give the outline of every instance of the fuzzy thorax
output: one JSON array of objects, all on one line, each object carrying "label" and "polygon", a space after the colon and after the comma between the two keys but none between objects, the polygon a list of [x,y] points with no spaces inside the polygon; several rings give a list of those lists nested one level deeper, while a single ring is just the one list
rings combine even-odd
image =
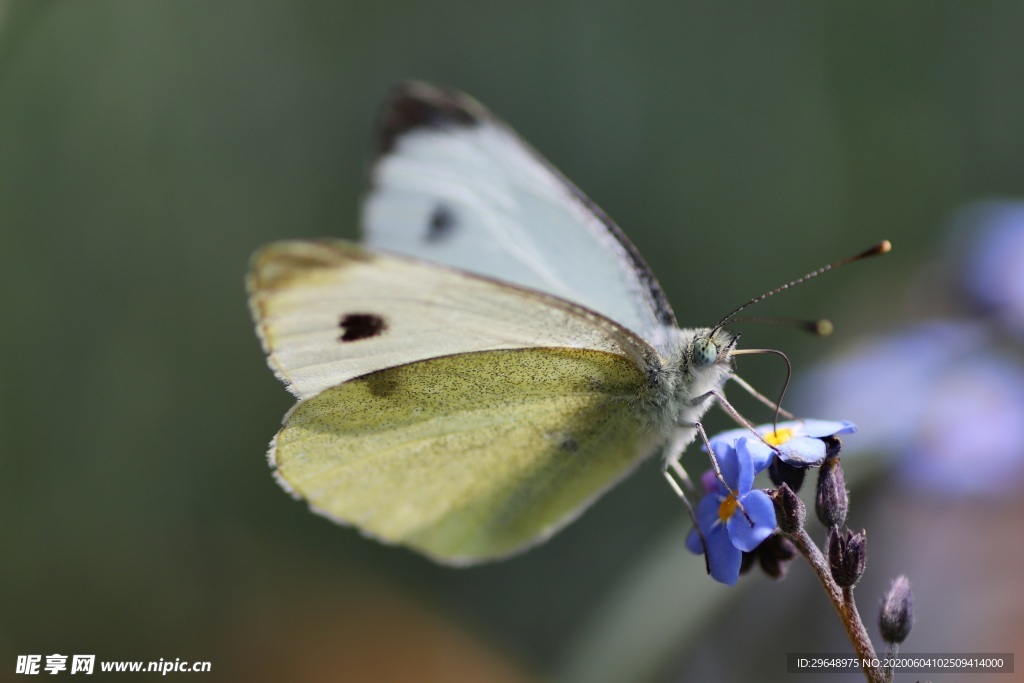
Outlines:
[{"label": "fuzzy thorax", "polygon": [[722,329],[700,328],[675,329],[669,332],[674,336],[666,351],[647,361],[645,371],[649,379],[645,395],[641,400],[641,411],[651,429],[667,435],[681,427],[688,427],[701,419],[714,400],[707,392],[720,389],[733,370],[731,354],[738,337]]}]

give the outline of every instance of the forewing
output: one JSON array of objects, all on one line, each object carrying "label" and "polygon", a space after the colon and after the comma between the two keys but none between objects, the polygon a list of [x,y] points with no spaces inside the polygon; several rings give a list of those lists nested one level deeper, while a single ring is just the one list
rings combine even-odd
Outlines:
[{"label": "forewing", "polygon": [[372,186],[364,205],[363,227],[367,244],[445,264],[539,290],[580,304],[611,318],[651,342],[663,338],[663,327],[677,325],[661,286],[636,249],[610,218],[508,127],[479,104],[463,94],[422,83],[410,83],[397,87],[384,107],[379,126],[377,155],[372,170]]},{"label": "forewing", "polygon": [[593,499],[623,476],[658,444],[658,436],[644,430],[638,406],[647,381],[637,366],[619,355],[581,349],[529,349],[461,354],[394,367],[354,379],[295,406],[268,454],[280,481],[318,512],[387,542],[406,545],[446,563],[467,564],[509,555],[543,540],[580,513]]},{"label": "forewing", "polygon": [[618,354],[641,366],[656,353],[651,347],[623,327],[595,313],[557,298],[415,259],[377,253],[343,241],[283,242],[270,245],[255,253],[248,281],[251,309],[271,367],[298,398],[308,398],[358,376],[399,365],[450,354],[499,349],[565,347],[597,350]]}]

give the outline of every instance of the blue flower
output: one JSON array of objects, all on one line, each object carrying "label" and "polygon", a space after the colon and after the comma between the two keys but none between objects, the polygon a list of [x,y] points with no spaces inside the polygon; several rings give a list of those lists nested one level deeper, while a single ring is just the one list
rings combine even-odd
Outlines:
[{"label": "blue flower", "polygon": [[[696,506],[695,513],[700,535],[695,528],[686,539],[687,547],[697,555],[707,551],[707,560],[711,575],[716,581],[733,586],[738,579],[743,551],[752,551],[776,529],[776,517],[773,503],[764,491],[752,489],[755,476],[768,465],[771,458],[755,457],[747,447],[748,440],[742,439],[734,443],[716,438],[712,442],[712,449],[728,488],[714,477],[702,476],[702,482],[707,493]],[[702,546],[701,533],[706,546]]]},{"label": "blue flower", "polygon": [[937,492],[989,497],[993,494],[1016,494],[1024,483],[1024,381],[1024,367],[1014,358],[990,350],[938,373],[922,408],[920,422],[914,425],[914,438],[906,450],[898,472],[905,481],[916,488]]},{"label": "blue flower", "polygon": [[779,457],[786,463],[799,467],[814,467],[820,465],[826,457],[826,444],[821,438],[857,432],[856,426],[848,421],[832,421],[807,419],[781,422],[776,426],[771,424],[762,425],[755,428],[765,441],[758,439],[746,428],[733,429],[716,435],[711,441],[713,449],[718,442],[739,444],[746,441],[746,448],[759,471],[767,467],[776,451],[772,447],[778,450]]},{"label": "blue flower", "polygon": [[813,371],[804,374],[793,391],[795,404],[851,416],[864,428],[863,438],[843,450],[849,457],[863,451],[891,454],[899,459],[897,471],[906,486],[941,496],[1015,494],[1024,486],[1024,392],[1024,366],[1018,358],[994,346],[985,328],[973,322],[950,320],[919,323],[901,331],[873,339]]},{"label": "blue flower", "polygon": [[971,299],[982,311],[992,315],[1003,323],[1013,333],[1024,336],[1024,202],[991,201],[972,204],[961,210],[953,220],[953,234],[950,240],[950,250],[955,266],[961,264],[962,285]]},{"label": "blue flower", "polygon": [[[934,382],[951,369],[959,367],[963,361],[976,356],[989,345],[990,333],[981,325],[955,320],[933,320],[912,325],[885,335],[865,340],[827,362],[803,371],[794,384],[791,401],[798,410],[812,409],[848,416],[864,429],[854,447],[861,451],[902,451],[910,445],[928,399],[934,395]],[[849,454],[854,450],[848,447],[844,450]]]}]

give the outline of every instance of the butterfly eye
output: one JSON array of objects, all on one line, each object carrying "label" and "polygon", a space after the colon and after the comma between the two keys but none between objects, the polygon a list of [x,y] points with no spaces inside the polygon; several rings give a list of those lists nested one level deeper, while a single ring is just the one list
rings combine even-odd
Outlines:
[{"label": "butterfly eye", "polygon": [[710,338],[701,338],[694,341],[692,348],[692,356],[695,367],[702,368],[710,366],[716,361],[718,353],[718,347]]}]

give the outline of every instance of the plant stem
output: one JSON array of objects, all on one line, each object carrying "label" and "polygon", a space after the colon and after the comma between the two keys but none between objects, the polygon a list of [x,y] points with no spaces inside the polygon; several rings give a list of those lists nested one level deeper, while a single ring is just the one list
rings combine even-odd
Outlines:
[{"label": "plant stem", "polygon": [[[890,662],[898,655],[899,649],[899,643],[889,643],[887,647],[886,660]],[[894,673],[891,666],[886,666],[884,670],[887,682],[890,683],[894,680]]]},{"label": "plant stem", "polygon": [[786,534],[809,563],[826,591],[845,628],[856,653],[861,660],[865,675],[871,683],[887,683],[887,679],[883,671],[869,665],[870,661],[878,658],[855,605],[852,588],[841,589],[834,581],[828,563],[805,529],[801,528],[795,532]]}]

